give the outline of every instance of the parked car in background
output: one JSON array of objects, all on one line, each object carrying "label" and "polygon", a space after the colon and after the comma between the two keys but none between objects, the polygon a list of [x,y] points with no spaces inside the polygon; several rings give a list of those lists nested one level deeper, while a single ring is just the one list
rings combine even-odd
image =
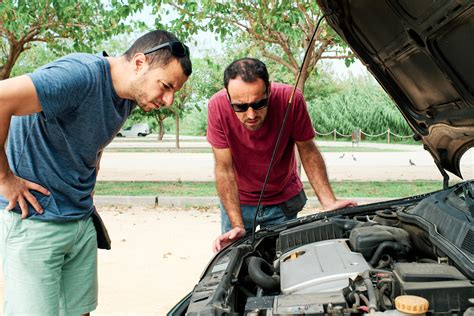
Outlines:
[{"label": "parked car in background", "polygon": [[217,253],[205,269],[194,289],[169,312],[168,316],[221,315],[327,315],[331,316],[354,315],[474,315],[474,181],[469,180],[450,186],[448,172],[462,179],[460,160],[464,153],[474,146],[474,5],[472,0],[418,1],[318,0],[318,4],[328,23],[348,44],[392,98],[415,134],[432,157],[444,179],[443,189],[431,193],[373,204],[318,213],[259,230],[255,234],[240,239]]},{"label": "parked car in background", "polygon": [[122,129],[118,132],[116,136],[119,137],[133,137],[138,136],[142,137],[146,136],[150,134],[150,129],[148,124],[146,123],[138,123],[124,129]]}]

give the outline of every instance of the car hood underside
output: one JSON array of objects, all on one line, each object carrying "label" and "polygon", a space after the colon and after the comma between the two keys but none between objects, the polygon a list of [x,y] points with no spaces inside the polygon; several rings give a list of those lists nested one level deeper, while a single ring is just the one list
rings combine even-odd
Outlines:
[{"label": "car hood underside", "polygon": [[415,133],[415,137],[421,140],[439,167],[461,177],[459,165],[460,159],[464,152],[474,145],[474,63],[472,59],[474,46],[474,1],[414,1],[330,0],[318,0],[318,4],[327,16],[326,20],[347,43],[392,98]]}]

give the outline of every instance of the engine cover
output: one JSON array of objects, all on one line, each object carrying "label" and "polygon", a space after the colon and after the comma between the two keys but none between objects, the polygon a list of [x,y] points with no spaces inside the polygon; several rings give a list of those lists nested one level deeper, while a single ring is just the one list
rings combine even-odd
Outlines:
[{"label": "engine cover", "polygon": [[318,242],[302,246],[286,253],[280,257],[281,294],[292,294],[315,293],[341,290],[349,285],[348,278],[354,278],[360,273],[371,268],[361,254],[352,252],[347,244],[347,239],[336,239]]}]

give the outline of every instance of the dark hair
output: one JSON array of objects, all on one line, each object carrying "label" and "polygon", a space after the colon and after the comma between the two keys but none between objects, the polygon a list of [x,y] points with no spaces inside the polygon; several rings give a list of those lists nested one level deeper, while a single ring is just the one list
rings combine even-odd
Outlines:
[{"label": "dark hair", "polygon": [[225,70],[224,73],[224,85],[227,90],[230,80],[239,77],[245,82],[249,83],[254,82],[258,79],[262,79],[264,82],[267,89],[268,90],[270,84],[269,81],[269,77],[267,69],[264,63],[258,59],[252,58],[244,58],[233,61]]},{"label": "dark hair", "polygon": [[[124,54],[127,61],[131,60],[135,54],[144,52],[160,44],[171,41],[180,41],[172,33],[161,30],[154,30],[138,38]],[[162,66],[168,64],[175,58],[180,64],[185,75],[189,77],[192,72],[192,64],[189,56],[174,56],[169,49],[162,49],[146,56],[151,67],[152,66]]]}]

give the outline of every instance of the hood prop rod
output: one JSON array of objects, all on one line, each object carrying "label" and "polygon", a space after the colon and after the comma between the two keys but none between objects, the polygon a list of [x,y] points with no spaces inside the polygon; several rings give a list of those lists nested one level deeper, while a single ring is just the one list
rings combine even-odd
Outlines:
[{"label": "hood prop rod", "polygon": [[279,145],[283,130],[284,129],[288,114],[293,102],[293,100],[301,75],[303,67],[307,58],[308,52],[312,45],[317,31],[321,23],[324,18],[333,13],[322,15],[318,21],[308,45],[308,46],[305,52],[304,57],[297,76],[296,82],[293,89],[289,99],[288,103],[282,123],[279,132],[269,165],[268,167],[266,176],[260,193],[259,200],[257,205],[252,227],[252,233],[251,244],[253,245],[255,241],[255,234],[257,218],[261,208],[261,202],[264,194],[271,170],[273,166],[273,162]]},{"label": "hood prop rod", "polygon": [[449,176],[442,166],[441,165],[436,159],[435,162],[436,165],[443,177],[443,189],[445,190],[449,188]]}]

